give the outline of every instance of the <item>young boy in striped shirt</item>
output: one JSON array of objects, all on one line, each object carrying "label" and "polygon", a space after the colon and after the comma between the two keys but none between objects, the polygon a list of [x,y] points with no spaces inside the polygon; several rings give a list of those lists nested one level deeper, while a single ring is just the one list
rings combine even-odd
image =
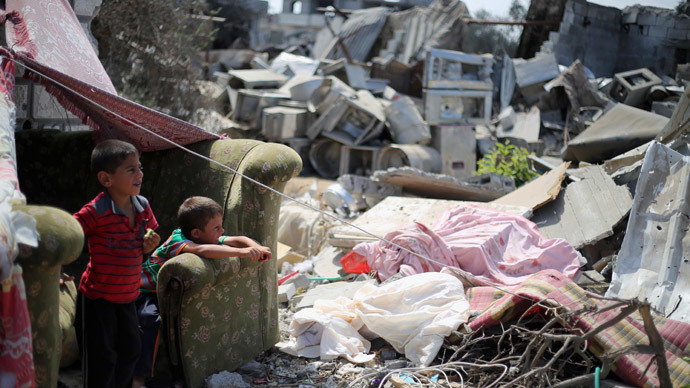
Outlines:
[{"label": "young boy in striped shirt", "polygon": [[160,322],[156,289],[159,270],[165,262],[183,253],[192,253],[204,258],[213,259],[230,257],[247,258],[257,262],[271,259],[270,248],[262,246],[246,236],[225,236],[222,224],[223,208],[211,198],[196,196],[186,199],[178,210],[178,221],[180,228],[176,229],[163,245],[158,248],[142,266],[140,296],[136,302],[142,334],[142,348],[141,357],[136,367],[133,388],[143,386],[147,376],[151,376],[158,341]]},{"label": "young boy in striped shirt", "polygon": [[124,388],[130,386],[141,349],[139,327],[135,305],[135,301],[139,295],[139,283],[144,253],[151,253],[160,241],[160,236],[151,230],[159,227],[147,199],[139,195],[143,176],[138,150],[131,144],[117,140],[107,140],[96,145],[91,156],[91,168],[104,190],[73,215],[81,225],[87,239],[90,256],[89,262],[79,284],[80,295],[77,305],[77,316],[84,377],[84,386],[88,388]]}]

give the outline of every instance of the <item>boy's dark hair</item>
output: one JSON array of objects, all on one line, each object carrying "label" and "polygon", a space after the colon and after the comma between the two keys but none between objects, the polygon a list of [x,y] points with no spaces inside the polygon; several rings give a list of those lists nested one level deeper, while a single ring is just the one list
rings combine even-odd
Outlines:
[{"label": "boy's dark hair", "polygon": [[185,200],[178,210],[178,221],[183,235],[190,239],[191,235],[191,231],[194,229],[204,229],[210,220],[214,217],[223,213],[222,208],[217,202],[209,198],[200,196],[194,196]]},{"label": "boy's dark hair", "polygon": [[123,141],[111,139],[103,141],[96,145],[91,154],[91,168],[92,172],[97,173],[101,171],[104,171],[110,174],[114,173],[119,165],[131,155],[135,154],[139,155],[139,151],[131,144]]}]

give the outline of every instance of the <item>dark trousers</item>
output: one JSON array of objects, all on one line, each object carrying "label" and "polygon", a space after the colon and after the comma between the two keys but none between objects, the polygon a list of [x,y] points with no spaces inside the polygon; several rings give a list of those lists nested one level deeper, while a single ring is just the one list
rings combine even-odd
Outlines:
[{"label": "dark trousers", "polygon": [[152,377],[153,373],[153,368],[156,356],[159,338],[160,338],[160,327],[161,321],[158,307],[157,294],[142,293],[135,302],[137,312],[141,331],[141,338],[142,348],[139,359],[134,370],[134,376]]},{"label": "dark trousers", "polygon": [[136,310],[134,302],[123,304],[114,303],[101,299],[91,300],[80,293],[77,305],[77,329],[79,344],[82,354],[82,368],[85,388],[127,388],[131,387],[133,372],[141,350],[141,340]]}]

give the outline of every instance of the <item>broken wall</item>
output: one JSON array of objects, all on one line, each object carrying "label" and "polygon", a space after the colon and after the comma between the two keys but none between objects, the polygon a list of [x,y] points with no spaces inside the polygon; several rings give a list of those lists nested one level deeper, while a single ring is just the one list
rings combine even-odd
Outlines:
[{"label": "broken wall", "polygon": [[[530,58],[534,56],[543,42],[549,39],[549,32],[558,32],[558,24],[554,25],[542,26],[525,26],[521,35],[519,45],[515,57],[522,58]],[[562,20],[567,0],[531,0],[525,19],[526,21],[546,21],[559,22]]]},{"label": "broken wall", "polygon": [[570,0],[566,5],[558,32],[550,32],[548,41],[544,42],[536,55],[554,53],[559,64],[567,65],[578,59],[598,77],[606,77],[618,72],[645,67],[660,75],[675,75],[677,63],[686,63],[690,58],[690,17],[676,14],[673,10],[654,7],[636,5],[622,10],[586,2],[585,0]]},{"label": "broken wall", "polygon": [[611,75],[615,71],[617,62],[621,25],[621,11],[616,8],[603,6],[587,2],[583,0],[571,0],[566,5],[561,24],[557,33],[550,33],[549,40],[542,45],[541,53],[554,53],[559,64],[570,64],[578,59],[597,76]]},{"label": "broken wall", "polygon": [[634,6],[626,7],[622,12],[622,24],[618,59],[615,72],[646,67],[656,74],[675,75],[677,63],[685,63],[689,60],[688,53],[690,43],[687,39],[690,34],[690,17],[683,15],[677,15],[673,10],[653,7]]}]

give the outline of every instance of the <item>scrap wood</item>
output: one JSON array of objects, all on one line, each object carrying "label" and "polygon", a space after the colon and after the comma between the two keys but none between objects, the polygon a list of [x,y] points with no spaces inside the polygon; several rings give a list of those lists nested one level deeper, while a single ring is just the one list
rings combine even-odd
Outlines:
[{"label": "scrap wood", "polygon": [[[543,344],[535,343],[532,347],[539,346],[540,353],[550,360],[554,353],[549,347],[556,341],[564,342],[567,338],[571,338],[568,344],[572,350],[584,350],[584,343],[589,351],[619,376],[624,382],[639,386],[661,386],[667,375],[674,387],[690,384],[690,365],[680,357],[690,351],[690,324],[646,313],[642,302],[621,301],[611,304],[587,292],[556,271],[546,270],[538,273],[520,286],[514,288],[508,293],[489,287],[476,287],[467,291],[472,316],[477,316],[466,325],[470,332],[480,331],[485,332],[492,327],[511,320],[531,316],[540,311],[544,317],[547,312],[568,330],[562,333],[543,332],[542,341],[549,340],[550,344],[541,351]],[[652,316],[646,318],[658,331],[660,337],[650,340],[655,354],[627,353],[611,361],[610,354],[633,345],[629,350],[646,350],[641,345],[648,345],[642,339],[654,334],[652,329],[645,329],[642,323],[646,314]],[[518,328],[512,330],[510,335],[514,336],[521,332],[531,340],[535,338],[535,332]],[[654,363],[654,356],[663,353],[668,367],[668,375],[664,371],[663,362]],[[522,358],[524,347],[517,354]],[[580,357],[587,356],[586,352],[581,352]],[[580,362],[588,363],[584,357]],[[580,344],[582,348],[571,346]]]},{"label": "scrap wood", "polygon": [[562,181],[565,179],[566,171],[571,162],[562,163],[562,164],[538,178],[514,191],[499,198],[491,202],[509,205],[524,206],[529,207],[534,210],[555,199],[560,192]]}]

